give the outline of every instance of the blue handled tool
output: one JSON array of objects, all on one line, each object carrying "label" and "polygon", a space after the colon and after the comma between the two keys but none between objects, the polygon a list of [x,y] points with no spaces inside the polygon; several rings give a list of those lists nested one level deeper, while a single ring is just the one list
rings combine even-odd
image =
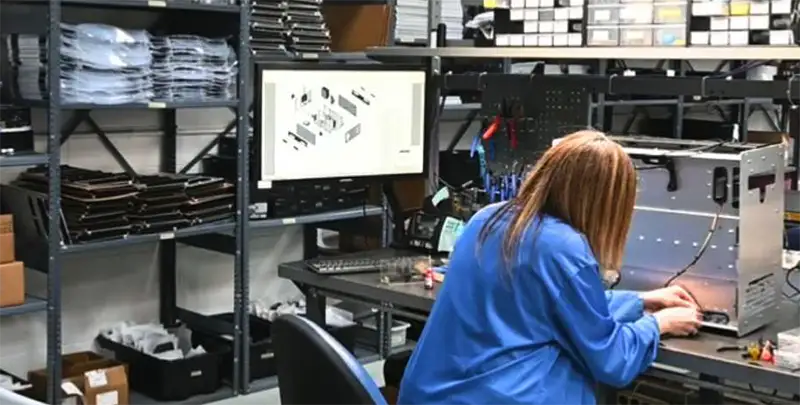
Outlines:
[{"label": "blue handled tool", "polygon": [[488,196],[489,200],[490,204],[491,203],[495,202],[495,193],[494,186],[492,182],[492,179],[489,173],[485,173],[483,176],[484,184],[484,188]]},{"label": "blue handled tool", "polygon": [[516,197],[518,189],[519,184],[518,181],[518,176],[515,174],[511,174],[510,177],[510,183],[511,191],[510,189],[511,198],[512,198]]},{"label": "blue handled tool", "polygon": [[470,149],[470,157],[475,157],[476,153],[479,160],[480,172],[481,176],[485,176],[487,172],[486,152],[481,141],[480,133],[473,138]]}]

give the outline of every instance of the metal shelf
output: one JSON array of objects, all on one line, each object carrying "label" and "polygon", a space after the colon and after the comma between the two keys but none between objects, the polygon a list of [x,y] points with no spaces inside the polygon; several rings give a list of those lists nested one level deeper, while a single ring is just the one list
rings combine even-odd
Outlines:
[{"label": "metal shelf", "polygon": [[377,206],[365,205],[364,207],[345,209],[316,214],[306,215],[288,218],[284,218],[261,220],[251,220],[250,225],[251,229],[269,228],[293,225],[309,224],[354,219],[371,216],[380,216],[383,212],[383,208]]},{"label": "metal shelf", "polygon": [[[237,5],[228,5],[206,4],[199,3],[188,0],[80,0],[61,0],[62,6],[79,7],[105,8],[120,9],[153,9],[154,11],[171,10],[198,11],[221,13],[238,13],[241,8]],[[9,4],[39,5],[44,6],[48,5],[48,0],[7,0]]]},{"label": "metal shelf", "polygon": [[227,5],[205,4],[184,0],[175,1],[171,0],[115,0],[111,1],[105,0],[62,0],[62,4],[78,6],[106,7],[119,8],[148,8],[202,11],[220,13],[238,13],[241,8],[237,5]]},{"label": "metal shelf", "polygon": [[800,46],[784,46],[766,47],[748,46],[746,47],[619,47],[607,48],[597,47],[567,47],[563,48],[551,47],[488,47],[484,48],[462,47],[427,48],[423,47],[373,47],[365,51],[368,57],[378,60],[395,60],[399,58],[424,58],[439,57],[444,58],[517,59],[526,59],[599,60],[624,59],[649,60],[800,60]]},{"label": "metal shelf", "polygon": [[[99,110],[132,109],[183,109],[206,108],[215,108],[236,107],[239,102],[236,98],[231,100],[199,101],[173,102],[167,102],[155,101],[144,103],[106,104],[76,103],[64,103],[59,106],[63,110]],[[47,108],[48,104],[48,100],[17,100],[15,104],[31,107]]]},{"label": "metal shelf", "polygon": [[24,303],[18,306],[6,307],[0,308],[0,317],[12,316],[44,311],[47,307],[47,300],[27,295]]},{"label": "metal shelf", "polygon": [[755,102],[765,99],[800,99],[800,79],[786,80],[762,80],[728,79],[723,76],[707,77],[674,77],[663,75],[649,75],[625,76],[598,74],[552,75],[507,74],[500,73],[468,73],[444,75],[445,88],[449,90],[483,90],[487,83],[497,77],[517,77],[523,84],[534,85],[538,82],[545,84],[559,83],[560,88],[568,89],[575,87],[598,93],[617,95],[631,95],[673,97],[682,96],[701,96],[705,99],[731,98],[740,99],[762,99]]},{"label": "metal shelf", "polygon": [[214,223],[178,229],[177,230],[150,234],[130,235],[124,238],[112,240],[69,245],[63,246],[61,250],[63,253],[70,254],[84,253],[94,251],[103,250],[140,244],[155,242],[216,233],[228,233],[234,231],[235,223],[231,221]]},{"label": "metal shelf", "polygon": [[26,154],[4,155],[0,155],[0,167],[20,167],[42,165],[48,163],[48,156],[44,154],[34,153],[24,153]]},{"label": "metal shelf", "polygon": [[[244,97],[232,100],[132,103],[117,105],[102,105],[90,103],[62,103],[58,72],[61,55],[60,42],[62,14],[70,21],[95,22],[96,9],[140,11],[177,18],[222,19],[232,32],[219,33],[219,26],[209,26],[208,35],[223,35],[237,38],[234,44],[238,58],[237,94],[246,95],[251,86],[249,36],[249,3],[242,1],[241,5],[210,5],[190,0],[3,0],[5,33],[46,35],[47,87],[50,91],[48,100],[16,100],[15,105],[46,109],[47,151],[43,154],[0,157],[0,166],[47,165],[49,180],[46,218],[58,218],[61,212],[61,146],[81,123],[86,123],[98,136],[110,154],[127,172],[134,173],[133,169],[89,114],[90,110],[139,109],[161,110],[164,131],[159,172],[177,173],[177,109],[198,108],[224,108],[233,110],[237,117],[233,126],[242,155],[237,166],[236,200],[237,212],[245,212],[248,204],[248,135],[247,120],[249,105]],[[43,310],[47,313],[46,363],[48,367],[46,394],[49,403],[60,403],[62,394],[58,383],[62,370],[62,262],[64,255],[96,252],[117,247],[155,242],[159,244],[158,265],[161,276],[159,318],[162,323],[172,326],[177,320],[176,287],[176,240],[193,236],[220,233],[235,234],[234,243],[241,247],[247,239],[247,216],[237,215],[232,220],[154,234],[132,235],[122,239],[64,246],[61,237],[60,221],[47,221],[44,231],[49,239],[23,240],[18,236],[17,251],[28,268],[47,272],[47,300],[30,300],[24,306],[0,310],[3,315],[24,311]],[[248,306],[240,297],[246,288],[247,251],[237,248],[231,264],[234,283],[233,311],[237,314],[234,328],[239,328],[239,316]],[[202,396],[178,403],[205,403],[237,395],[242,385],[240,377],[241,363],[238,349],[234,352],[231,387],[207,396]],[[150,403],[155,402],[133,393],[131,403]],[[241,334],[234,334],[233,344],[237,349],[241,346]],[[72,117],[64,119],[67,111]],[[200,23],[198,30],[207,27]],[[194,29],[193,34],[203,34]]]}]

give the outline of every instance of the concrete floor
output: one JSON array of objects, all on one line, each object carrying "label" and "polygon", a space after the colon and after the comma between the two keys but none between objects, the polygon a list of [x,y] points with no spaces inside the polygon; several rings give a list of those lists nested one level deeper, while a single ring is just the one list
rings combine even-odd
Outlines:
[{"label": "concrete floor", "polygon": [[[243,405],[247,404],[270,405],[280,405],[280,400],[278,387],[273,389],[252,393],[248,395],[235,397],[212,403],[214,405]],[[382,371],[383,367],[383,361],[377,361],[364,366],[379,386],[383,386],[383,375]]]}]

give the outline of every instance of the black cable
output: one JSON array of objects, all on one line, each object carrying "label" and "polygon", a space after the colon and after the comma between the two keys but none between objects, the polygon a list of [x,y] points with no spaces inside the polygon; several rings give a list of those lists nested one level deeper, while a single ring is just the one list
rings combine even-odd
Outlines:
[{"label": "black cable", "polygon": [[[757,391],[753,385],[752,384],[748,384],[750,391],[758,394],[762,394],[761,392]],[[777,396],[779,390],[775,389],[774,389],[770,396]],[[771,405],[774,403],[772,402],[761,400],[760,402],[764,404]]]},{"label": "black cable", "polygon": [[697,264],[707,250],[714,235],[717,229],[724,205],[719,203],[717,211],[712,221],[705,239],[698,250],[691,262],[671,277],[665,282],[664,287],[669,287],[673,282],[684,274]]},{"label": "black cable", "polygon": [[800,272],[800,263],[794,267],[789,269],[786,273],[786,277],[785,281],[787,286],[794,291],[791,295],[783,293],[787,299],[791,300],[799,296],[800,296],[800,287],[796,285],[792,282],[791,278],[794,272]]}]

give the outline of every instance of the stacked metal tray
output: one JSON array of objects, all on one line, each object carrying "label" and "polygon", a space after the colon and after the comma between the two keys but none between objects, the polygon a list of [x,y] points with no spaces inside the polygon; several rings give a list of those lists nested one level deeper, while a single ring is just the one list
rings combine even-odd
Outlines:
[{"label": "stacked metal tray", "polygon": [[331,37],[321,9],[322,5],[322,0],[288,0],[288,6],[286,20],[286,25],[289,30],[290,45],[291,50],[298,54],[319,53],[325,53],[330,52]]},{"label": "stacked metal tray", "polygon": [[287,52],[288,29],[286,25],[286,20],[288,5],[286,1],[266,0],[253,0],[251,4],[252,12],[250,26],[250,43],[251,51],[255,57],[286,56]]},{"label": "stacked metal tray", "polygon": [[[132,234],[157,233],[224,220],[232,218],[234,210],[234,186],[220,178],[191,175],[161,174],[134,177],[124,173],[114,173],[63,166],[61,179],[62,197],[61,228],[66,243],[77,243],[124,238]],[[24,172],[9,186],[3,188],[4,202],[14,205],[21,217],[40,218],[45,207],[49,179],[47,169],[42,166]],[[29,213],[21,209],[26,207]]]}]

